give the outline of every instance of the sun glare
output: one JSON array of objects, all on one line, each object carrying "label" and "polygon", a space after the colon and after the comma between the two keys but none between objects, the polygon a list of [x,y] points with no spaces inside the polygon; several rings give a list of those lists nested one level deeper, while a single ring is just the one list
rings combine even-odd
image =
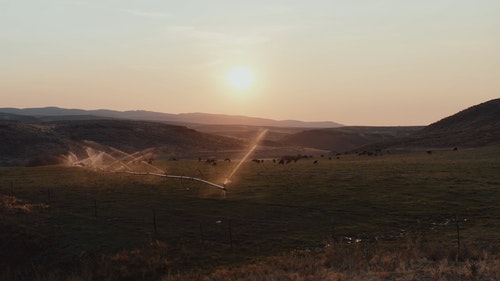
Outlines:
[{"label": "sun glare", "polygon": [[254,77],[253,73],[249,68],[242,66],[238,67],[236,67],[230,70],[227,75],[227,80],[230,86],[231,86],[235,89],[240,90],[245,90],[250,88],[254,83]]}]

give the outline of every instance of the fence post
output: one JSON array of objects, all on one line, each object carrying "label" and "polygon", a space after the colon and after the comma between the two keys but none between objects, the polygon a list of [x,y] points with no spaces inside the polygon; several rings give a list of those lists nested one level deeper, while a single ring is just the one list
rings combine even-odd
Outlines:
[{"label": "fence post", "polygon": [[153,208],[153,222],[154,230],[155,234],[159,233],[157,231],[157,226],[156,217],[155,208]]},{"label": "fence post", "polygon": [[228,225],[229,237],[230,247],[232,251],[233,249],[233,244],[232,233],[231,220],[229,216],[228,221]]},{"label": "fence post", "polygon": [[204,223],[200,222],[200,233],[202,246],[204,246],[204,241],[205,241],[204,237],[203,228],[203,224]]},{"label": "fence post", "polygon": [[331,234],[332,244],[335,240],[334,235],[335,234],[334,232],[335,222],[333,216],[330,218],[331,230]]},{"label": "fence post", "polygon": [[460,257],[460,234],[459,219],[458,214],[455,219],[456,219],[456,227],[457,243],[457,252],[456,261],[458,261]]}]

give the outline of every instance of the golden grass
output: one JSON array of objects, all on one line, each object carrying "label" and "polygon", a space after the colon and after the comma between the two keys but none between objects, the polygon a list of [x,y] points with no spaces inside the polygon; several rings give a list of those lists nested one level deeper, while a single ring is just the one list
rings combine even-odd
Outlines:
[{"label": "golden grass", "polygon": [[[469,248],[464,251],[461,258],[457,262],[452,256],[453,249],[441,248],[440,259],[435,260],[436,252],[424,243],[416,247],[411,246],[405,247],[392,247],[386,244],[372,243],[362,244],[329,243],[328,247],[311,250],[296,250],[269,257],[255,259],[248,262],[229,265],[220,265],[207,270],[207,268],[191,269],[187,271],[176,270],[172,246],[162,241],[152,240],[147,246],[129,250],[125,250],[110,254],[100,254],[82,253],[77,261],[64,271],[54,270],[44,267],[35,267],[26,269],[30,274],[30,280],[45,281],[69,280],[76,281],[107,280],[150,280],[173,281],[189,280],[210,281],[255,281],[262,280],[285,281],[345,280],[362,281],[386,280],[391,281],[415,281],[419,280],[448,281],[462,280],[467,281],[481,281],[500,280],[500,257],[494,249],[490,251],[477,248]],[[14,280],[23,274],[19,271],[0,270],[0,280]],[[182,256],[189,263],[189,256],[196,254],[188,249],[181,254],[176,248],[174,253]]]},{"label": "golden grass", "polygon": [[475,280],[500,280],[500,258],[492,255],[485,251],[458,262],[446,258],[435,261],[428,257],[428,253],[420,249],[418,255],[409,255],[403,250],[370,249],[370,246],[362,245],[353,245],[337,244],[320,251],[296,251],[258,261],[253,263],[232,267],[223,266],[217,268],[207,275],[200,272],[194,272],[182,274],[168,274],[160,280],[165,281],[196,280],[204,281],[221,280],[247,280],[251,281],[264,280],[284,281],[343,280],[364,281],[387,280],[395,281],[432,280],[438,281]]},{"label": "golden grass", "polygon": [[0,193],[0,210],[3,211],[12,211],[16,212],[29,213],[34,209],[45,209],[49,208],[49,205],[45,203],[41,203],[35,204],[31,203],[27,203],[22,200],[17,198],[14,196],[8,196]]}]

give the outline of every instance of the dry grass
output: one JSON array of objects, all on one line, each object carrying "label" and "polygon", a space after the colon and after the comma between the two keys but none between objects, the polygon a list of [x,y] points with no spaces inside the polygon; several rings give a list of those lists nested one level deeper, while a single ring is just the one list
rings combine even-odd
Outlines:
[{"label": "dry grass", "polygon": [[34,209],[45,209],[49,208],[49,205],[44,203],[32,204],[34,203],[27,203],[22,200],[17,198],[14,196],[8,196],[1,193],[0,194],[0,211],[5,212],[16,212],[29,213]]},{"label": "dry grass", "polygon": [[342,242],[328,241],[327,246],[323,248],[296,250],[269,257],[255,258],[249,261],[222,265],[206,268],[190,268],[182,271],[178,266],[183,263],[188,264],[197,253],[192,249],[155,240],[142,247],[121,251],[110,254],[101,254],[83,253],[64,269],[51,269],[44,266],[33,266],[22,270],[5,268],[0,271],[0,280],[18,280],[55,281],[62,280],[81,281],[104,280],[155,280],[170,281],[193,280],[205,281],[220,280],[253,281],[262,280],[285,281],[345,280],[362,281],[388,280],[411,281],[417,280],[450,281],[462,280],[479,281],[500,280],[500,256],[497,249],[493,248],[487,250],[480,247],[468,247],[464,248],[458,261],[455,259],[457,250],[447,247],[437,247],[436,241],[428,241],[416,236],[409,235],[408,242],[404,245],[381,242],[347,244]]},{"label": "dry grass", "polygon": [[473,256],[458,262],[452,261],[446,258],[435,261],[429,258],[430,253],[420,249],[413,249],[411,254],[403,250],[387,250],[368,245],[354,245],[336,244],[320,251],[296,251],[278,256],[269,258],[253,263],[230,268],[225,266],[217,268],[212,272],[206,275],[201,272],[194,272],[182,274],[169,274],[160,280],[167,281],[194,280],[206,281],[217,280],[248,280],[252,281],[263,280],[283,281],[344,280],[362,281],[391,280],[409,281],[418,280],[448,281],[465,280],[500,280],[500,258],[484,251],[478,256]]}]

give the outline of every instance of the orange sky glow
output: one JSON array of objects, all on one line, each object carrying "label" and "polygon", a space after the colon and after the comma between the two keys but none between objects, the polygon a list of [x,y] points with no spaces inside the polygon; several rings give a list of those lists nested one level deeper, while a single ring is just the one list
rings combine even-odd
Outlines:
[{"label": "orange sky glow", "polygon": [[459,0],[413,1],[383,0],[337,1],[333,0],[291,1],[201,1],[62,0],[44,1],[34,0],[16,1],[0,0],[0,107],[16,107],[20,108],[52,106],[87,109],[147,110],[171,113],[199,112],[244,115],[282,120],[333,121],[348,125],[426,125],[471,106],[500,96],[500,1],[485,0],[471,1]]}]

